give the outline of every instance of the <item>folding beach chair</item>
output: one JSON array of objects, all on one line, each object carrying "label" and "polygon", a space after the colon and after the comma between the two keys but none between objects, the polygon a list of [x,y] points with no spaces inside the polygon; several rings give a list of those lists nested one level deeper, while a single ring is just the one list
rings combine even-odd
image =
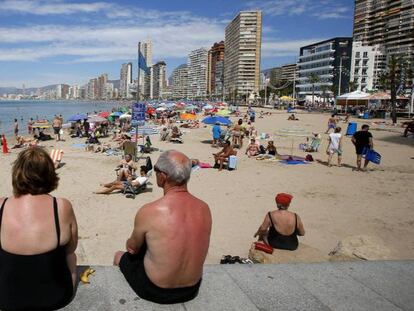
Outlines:
[{"label": "folding beach chair", "polygon": [[125,187],[124,188],[123,192],[127,198],[130,198],[135,199],[136,195],[137,195],[140,193],[141,193],[147,189],[147,186],[149,182],[149,179],[152,175],[153,170],[151,170],[146,174],[147,180],[144,184],[138,186],[134,186],[130,184],[129,184]]},{"label": "folding beach chair", "polygon": [[61,162],[63,157],[63,150],[59,149],[54,149],[50,151],[50,156],[53,162],[56,169],[59,168]]}]

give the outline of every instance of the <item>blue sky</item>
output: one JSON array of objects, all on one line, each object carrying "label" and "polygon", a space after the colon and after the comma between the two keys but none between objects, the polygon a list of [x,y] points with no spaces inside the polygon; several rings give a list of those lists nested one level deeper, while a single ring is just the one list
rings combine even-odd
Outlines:
[{"label": "blue sky", "polygon": [[0,86],[18,86],[35,87],[58,83],[83,84],[89,79],[107,72],[110,79],[119,79],[119,70],[122,63],[136,60],[136,42],[151,39],[153,43],[153,61],[166,60],[169,74],[178,65],[186,62],[186,56],[191,50],[201,47],[210,47],[213,43],[224,39],[224,28],[240,10],[259,9],[263,11],[262,69],[296,61],[300,47],[321,40],[337,36],[352,36],[353,12],[353,0],[204,0],[153,0],[149,1],[133,0],[108,1],[102,0],[0,0]]}]

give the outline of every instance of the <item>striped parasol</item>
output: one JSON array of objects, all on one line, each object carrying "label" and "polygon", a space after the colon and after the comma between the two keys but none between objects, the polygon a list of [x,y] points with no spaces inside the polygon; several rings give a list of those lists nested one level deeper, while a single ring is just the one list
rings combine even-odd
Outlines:
[{"label": "striped parasol", "polygon": [[291,128],[284,128],[275,133],[276,136],[286,137],[290,137],[291,139],[291,157],[293,154],[293,149],[295,137],[308,137],[312,134],[301,128],[297,127],[293,127]]}]

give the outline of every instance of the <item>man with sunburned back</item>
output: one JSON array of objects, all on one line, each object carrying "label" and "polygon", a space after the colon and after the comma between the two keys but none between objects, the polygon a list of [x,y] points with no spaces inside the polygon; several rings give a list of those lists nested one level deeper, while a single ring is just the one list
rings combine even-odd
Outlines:
[{"label": "man with sunburned back", "polygon": [[163,188],[164,194],[162,198],[142,206],[136,214],[133,232],[127,241],[126,246],[127,252],[116,252],[113,264],[119,265],[121,271],[132,288],[141,298],[158,303],[165,304],[179,303],[191,300],[197,296],[201,282],[204,262],[208,251],[212,222],[209,206],[189,193],[187,187],[191,171],[191,160],[179,151],[167,151],[162,153],[154,167],[158,186]]}]

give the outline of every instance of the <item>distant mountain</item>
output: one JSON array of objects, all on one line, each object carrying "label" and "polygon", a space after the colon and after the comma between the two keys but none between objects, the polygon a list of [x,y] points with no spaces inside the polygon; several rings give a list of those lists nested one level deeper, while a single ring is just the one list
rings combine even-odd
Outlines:
[{"label": "distant mountain", "polygon": [[[4,94],[23,94],[23,90],[22,88],[10,87],[0,87],[0,96],[2,96]],[[50,85],[42,87],[36,88],[26,88],[25,90],[25,94],[27,95],[33,92],[35,92],[39,89],[43,92],[55,89],[58,84],[53,84],[55,85]]]},{"label": "distant mountain", "polygon": [[[56,88],[59,84],[52,84],[54,85],[49,85],[37,88],[26,88],[25,90],[25,94],[28,95],[31,93],[36,93],[39,88],[41,92],[42,93]],[[23,90],[22,88],[10,87],[0,87],[0,96],[4,95],[5,94],[23,94]],[[120,85],[120,81],[119,79],[117,80],[108,80],[108,83],[112,83],[114,86],[114,88],[118,88],[119,90]]]}]

